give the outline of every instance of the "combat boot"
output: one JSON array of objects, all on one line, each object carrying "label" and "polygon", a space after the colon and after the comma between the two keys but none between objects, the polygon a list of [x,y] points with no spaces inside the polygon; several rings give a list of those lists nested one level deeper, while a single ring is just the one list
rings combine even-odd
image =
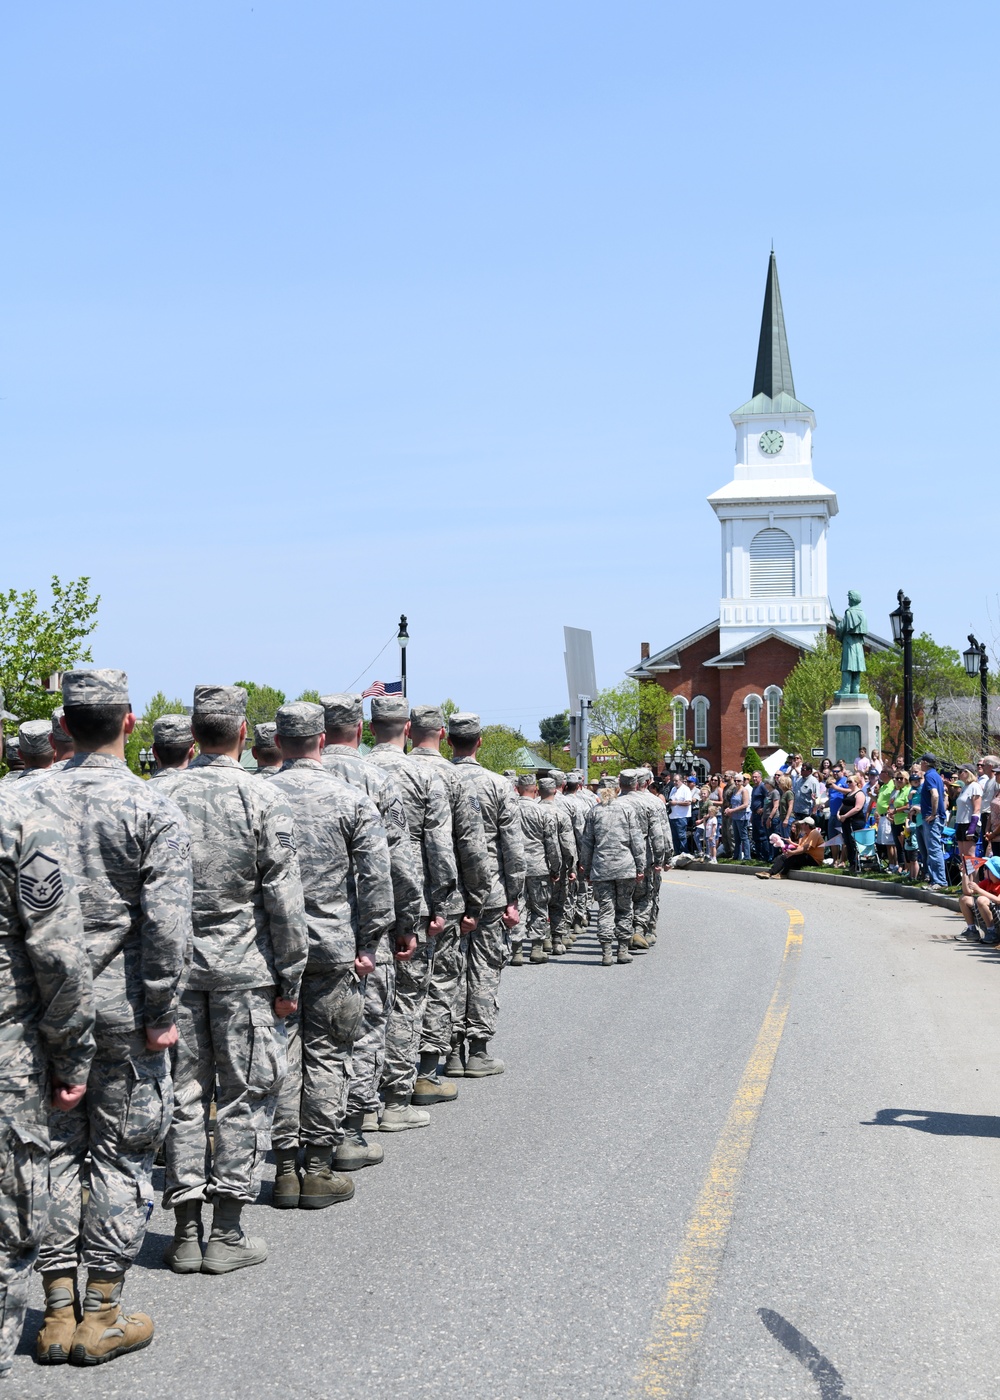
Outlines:
[{"label": "combat boot", "polygon": [[513,951],[509,966],[523,966],[524,962],[523,951],[523,946],[521,942],[513,944]]},{"label": "combat boot", "polygon": [[557,940],[553,942],[551,952],[553,956],[562,956],[567,952],[567,948],[561,940]]},{"label": "combat boot", "polygon": [[632,951],[647,951],[650,946],[642,932],[636,931],[633,935],[629,946]]},{"label": "combat boot", "polygon": [[529,960],[530,964],[541,964],[548,960],[542,941],[537,940],[532,943],[531,953]]},{"label": "combat boot", "polygon": [[490,1057],[487,1051],[488,1041],[482,1038],[470,1038],[470,1051],[466,1066],[466,1077],[485,1077],[502,1074],[505,1068],[504,1061]]},{"label": "combat boot", "polygon": [[614,964],[615,959],[612,950],[609,946],[604,946],[602,950],[602,966],[610,966]]},{"label": "combat boot", "polygon": [[417,1077],[411,1098],[412,1103],[421,1106],[455,1101],[458,1093],[457,1086],[442,1079],[438,1073],[439,1054],[435,1051],[420,1053]]},{"label": "combat boot", "polygon": [[272,1198],[272,1205],[278,1209],[297,1208],[299,1204],[301,1187],[297,1168],[298,1148],[279,1148],[275,1149],[276,1167]]},{"label": "combat boot", "polygon": [[173,1239],[165,1252],[164,1260],[172,1272],[182,1274],[200,1273],[202,1268],[202,1249],[203,1229],[201,1216],[202,1202],[198,1199],[185,1201],[175,1207],[175,1229]]},{"label": "combat boot", "polygon": [[35,1357],[40,1364],[63,1364],[69,1361],[74,1334],[81,1316],[76,1274],[43,1274],[43,1285],[46,1303],[43,1324],[36,1340]]},{"label": "combat boot", "polygon": [[362,1133],[379,1132],[379,1115],[377,1111],[371,1111],[364,1114],[362,1122]]},{"label": "combat boot", "polygon": [[[364,1113],[359,1112],[348,1114],[344,1119],[345,1139],[336,1149],[332,1166],[339,1172],[358,1170],[366,1166],[381,1164],[384,1158],[384,1149],[378,1143],[369,1143],[364,1135]],[[377,1116],[375,1130],[377,1132]]]},{"label": "combat boot", "polygon": [[82,1319],[74,1331],[70,1352],[70,1361],[75,1365],[94,1366],[148,1346],[152,1339],[154,1329],[152,1319],[144,1313],[125,1314],[119,1306],[125,1275],[97,1274],[89,1275],[82,1307]]},{"label": "combat boot", "polygon": [[245,1267],[261,1264],[267,1260],[267,1245],[263,1239],[248,1236],[243,1232],[240,1219],[242,1203],[229,1197],[217,1197],[214,1202],[213,1224],[202,1265],[202,1272],[214,1275],[224,1274]]},{"label": "combat boot", "polygon": [[430,1122],[430,1115],[424,1110],[412,1107],[408,1100],[395,1100],[387,1099],[380,1126],[381,1132],[393,1132],[428,1126]]},{"label": "combat boot", "polygon": [[302,1189],[300,1203],[300,1209],[322,1209],[351,1199],[355,1193],[354,1183],[346,1176],[331,1169],[333,1149],[329,1147],[307,1145],[305,1151],[305,1167],[302,1180]]},{"label": "combat boot", "polygon": [[542,945],[544,953],[551,954],[553,950],[553,942],[551,934],[547,934],[544,939]]},{"label": "combat boot", "polygon": [[617,964],[625,964],[633,962],[633,958],[628,949],[627,943],[621,942],[618,947],[617,960]]},{"label": "combat boot", "polygon": [[465,1073],[464,1057],[463,1052],[464,1041],[462,1037],[455,1037],[452,1041],[450,1050],[445,1063],[444,1075],[449,1078],[455,1078],[464,1077]]}]

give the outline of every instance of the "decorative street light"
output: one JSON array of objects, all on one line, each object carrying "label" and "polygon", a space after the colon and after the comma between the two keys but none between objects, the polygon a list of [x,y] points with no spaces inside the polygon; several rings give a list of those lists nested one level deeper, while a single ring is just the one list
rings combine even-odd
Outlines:
[{"label": "decorative street light", "polygon": [[913,759],[912,639],[913,635],[913,617],[910,600],[901,589],[897,592],[898,607],[890,615],[894,641],[903,648],[903,698],[904,720],[904,762],[909,769]]},{"label": "decorative street light", "polygon": [[962,653],[966,671],[970,678],[975,678],[978,671],[980,682],[981,738],[981,756],[986,754],[989,750],[988,678],[988,657],[986,644],[978,642],[973,634],[968,634],[970,647]]},{"label": "decorative street light", "polygon": [[397,638],[400,649],[402,693],[405,699],[407,695],[406,649],[409,639],[407,627],[407,617],[401,614]]}]

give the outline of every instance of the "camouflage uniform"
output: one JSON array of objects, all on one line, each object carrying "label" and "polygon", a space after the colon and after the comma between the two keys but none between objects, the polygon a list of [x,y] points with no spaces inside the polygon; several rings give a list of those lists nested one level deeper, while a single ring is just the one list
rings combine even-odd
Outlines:
[{"label": "camouflage uniform", "polygon": [[[51,1208],[37,1267],[44,1273],[74,1274],[80,1259],[89,1270],[117,1276],[128,1268],[139,1252],[153,1205],[151,1173],[154,1156],[165,1137],[174,1105],[167,1051],[146,1049],[145,1030],[165,1030],[176,1023],[180,990],[189,969],[191,953],[191,862],[187,827],[178,809],[159,789],[133,776],[122,759],[106,754],[78,754],[33,783],[31,793],[62,820],[79,891],[87,946],[94,974],[97,1048],[84,1100],[71,1111],[52,1115]],[[88,1154],[90,1194],[86,1208],[82,1203],[82,1178]]]},{"label": "camouflage uniform", "polygon": [[551,888],[549,911],[553,944],[561,943],[564,935],[571,933],[572,914],[575,909],[576,881],[576,872],[578,861],[577,843],[571,810],[566,799],[557,794],[552,800],[541,804],[554,810],[558,839],[561,852],[561,867],[558,880]]},{"label": "camouflage uniform", "polygon": [[419,747],[412,750],[409,758],[426,766],[444,781],[451,811],[454,848],[459,879],[456,898],[446,918],[445,929],[435,939],[432,972],[420,1042],[420,1053],[448,1053],[452,1040],[455,1002],[459,985],[464,987],[468,939],[460,927],[462,916],[479,920],[492,886],[492,874],[478,795],[464,784],[453,766],[437,750]]},{"label": "camouflage uniform", "polygon": [[270,787],[284,796],[295,817],[309,938],[309,950],[298,1012],[289,1019],[289,1072],[280,1094],[273,1135],[275,1148],[296,1148],[300,1143],[323,1147],[336,1146],[343,1140],[354,1042],[363,1022],[364,988],[355,968],[355,958],[363,953],[373,954],[394,925],[391,870],[385,831],[374,803],[314,760],[302,758],[286,762]]},{"label": "camouflage uniform", "polygon": [[[277,1097],[286,1066],[285,1025],[273,1012],[275,995],[295,1001],[306,960],[307,936],[292,813],[278,793],[260,784],[230,756],[203,753],[184,770],[166,771],[158,789],[178,804],[190,832],[194,878],[194,948],[192,968],[178,1014],[179,1039],[174,1066],[175,1112],[166,1143],[165,1207],[174,1208],[188,1201],[228,1197],[246,1204],[257,1200]],[[214,1150],[209,1151],[208,1120],[213,1096],[216,1102]]]},{"label": "camouflage uniform", "polygon": [[636,927],[646,936],[656,935],[659,907],[659,900],[663,866],[667,864],[673,854],[673,844],[666,804],[661,797],[649,789],[652,774],[647,769],[640,775],[640,785],[636,793],[636,799],[646,807],[650,814],[650,848],[647,852],[647,858],[652,861],[645,878],[645,901],[635,900]]},{"label": "camouflage uniform", "polygon": [[662,823],[658,812],[651,804],[656,799],[650,799],[647,793],[636,788],[623,793],[618,800],[629,805],[635,817],[645,844],[645,863],[642,878],[633,888],[633,931],[644,936],[650,931],[653,906],[655,868],[663,864],[665,849]]},{"label": "camouflage uniform", "polygon": [[83,923],[64,834],[57,819],[39,803],[12,793],[0,801],[0,1117],[0,1377],[9,1371],[24,1323],[31,1270],[37,1256],[49,1201],[48,1158],[51,1077],[66,1085],[85,1083],[94,1053],[94,1009],[91,968],[84,940]]},{"label": "camouflage uniform", "polygon": [[411,960],[397,962],[394,1003],[386,1030],[386,1054],[381,1085],[387,1102],[409,1102],[416,1078],[419,1044],[431,972],[433,947],[426,937],[427,921],[440,914],[447,919],[457,888],[457,872],[453,845],[451,815],[446,788],[430,765],[415,761],[392,743],[380,743],[371,751],[370,760],[395,778],[403,802],[414,858],[421,876],[421,897],[416,935],[419,942]]},{"label": "camouflage uniform", "polygon": [[[525,874],[524,848],[517,808],[517,800],[506,780],[484,767],[472,756],[453,759],[453,766],[461,781],[477,795],[485,832],[492,884],[476,929],[468,937],[466,978],[457,985],[453,1025],[455,1035],[468,1039],[492,1039],[496,1032],[499,1008],[498,992],[502,970],[509,958],[511,938],[502,918],[508,905],[517,905],[523,890]],[[465,716],[451,716],[451,723],[460,722]]]},{"label": "camouflage uniform", "polygon": [[526,872],[522,905],[522,922],[512,932],[512,942],[516,945],[525,937],[532,942],[542,942],[549,935],[550,927],[549,909],[554,880],[561,874],[563,854],[560,844],[555,812],[550,803],[543,803],[521,796],[516,800],[523,841]]},{"label": "camouflage uniform", "polygon": [[572,821],[577,845],[577,871],[578,877],[573,890],[573,901],[570,916],[572,924],[579,928],[586,928],[589,922],[590,891],[587,880],[583,877],[579,867],[579,853],[587,815],[592,805],[580,790],[564,794],[563,798]]},{"label": "camouflage uniform", "polygon": [[646,855],[645,840],[632,804],[620,798],[607,803],[598,803],[592,807],[586,821],[581,849],[581,860],[588,878],[592,879],[598,904],[598,936],[603,949],[610,950],[616,936],[620,951],[627,950],[633,934],[632,904],[636,878],[644,874]]}]

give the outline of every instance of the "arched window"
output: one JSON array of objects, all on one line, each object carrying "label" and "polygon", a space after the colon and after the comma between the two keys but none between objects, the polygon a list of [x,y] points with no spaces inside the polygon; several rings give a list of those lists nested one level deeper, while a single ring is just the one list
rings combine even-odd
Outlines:
[{"label": "arched window", "polygon": [[709,702],[706,697],[698,696],[693,700],[694,724],[694,748],[708,747],[708,716]]},{"label": "arched window", "polygon": [[752,694],[746,697],[743,703],[747,720],[747,746],[756,746],[760,744],[760,724],[762,705],[762,697]]},{"label": "arched window", "polygon": [[755,535],[750,544],[750,592],[752,597],[795,596],[794,542],[786,531],[773,527],[762,530]]},{"label": "arched window", "polygon": [[782,696],[782,690],[776,686],[769,686],[764,693],[764,698],[766,706],[767,730],[767,745],[778,748],[780,741],[780,711]]},{"label": "arched window", "polygon": [[688,703],[684,698],[678,697],[673,702],[672,708],[673,712],[673,742],[686,742],[686,716]]}]

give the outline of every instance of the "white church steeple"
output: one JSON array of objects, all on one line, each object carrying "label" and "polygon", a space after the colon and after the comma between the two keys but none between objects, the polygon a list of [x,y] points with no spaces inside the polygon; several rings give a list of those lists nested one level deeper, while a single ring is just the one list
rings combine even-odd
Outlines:
[{"label": "white church steeple", "polygon": [[774,251],[769,263],[752,399],[730,414],[737,433],[734,479],[708,498],[722,529],[722,596],[720,602],[720,656],[739,649],[769,630],[811,647],[830,619],[827,578],[827,527],[838,508],[835,493],[815,480],[812,469],[812,439],[816,424],[812,410],[796,399],[786,336]]}]

